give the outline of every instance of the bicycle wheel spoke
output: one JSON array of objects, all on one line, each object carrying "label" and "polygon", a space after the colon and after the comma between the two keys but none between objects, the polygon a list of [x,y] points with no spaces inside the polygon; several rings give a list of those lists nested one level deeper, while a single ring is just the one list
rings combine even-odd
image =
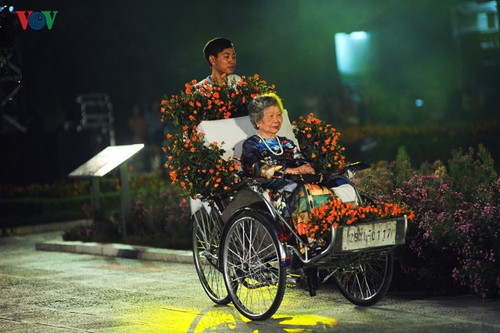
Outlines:
[{"label": "bicycle wheel spoke", "polygon": [[393,272],[393,257],[390,251],[380,250],[382,251],[349,255],[343,259],[343,264],[334,275],[338,286],[343,295],[350,301],[355,304],[364,306],[373,305],[381,299],[389,287]]}]

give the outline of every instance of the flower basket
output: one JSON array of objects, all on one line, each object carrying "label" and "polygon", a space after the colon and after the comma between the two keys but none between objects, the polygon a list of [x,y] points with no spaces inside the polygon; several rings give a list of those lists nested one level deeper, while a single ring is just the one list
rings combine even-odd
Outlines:
[{"label": "flower basket", "polygon": [[393,217],[401,216],[406,214],[408,219],[412,220],[414,215],[406,206],[393,203],[386,203],[375,206],[376,205],[369,204],[362,206],[355,206],[350,203],[345,203],[335,198],[331,198],[328,202],[324,203],[321,207],[312,209],[309,220],[305,223],[298,226],[298,233],[314,239],[320,239],[329,234],[332,227],[336,227],[340,225],[350,225],[358,221],[371,221]]}]

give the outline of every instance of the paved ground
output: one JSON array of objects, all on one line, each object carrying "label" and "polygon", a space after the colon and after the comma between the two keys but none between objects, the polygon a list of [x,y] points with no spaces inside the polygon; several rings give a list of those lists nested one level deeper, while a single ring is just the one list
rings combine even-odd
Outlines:
[{"label": "paved ground", "polygon": [[302,288],[287,288],[284,300],[276,315],[269,320],[261,322],[249,322],[239,315],[233,306],[215,306],[204,293],[200,285],[188,251],[172,251],[117,245],[63,243],[56,226],[40,233],[20,232],[16,236],[0,238],[0,332],[232,332],[422,332],[500,332],[500,300],[483,300],[473,295],[419,299],[407,299],[399,295],[389,295],[374,307],[364,308],[353,306],[338,293],[333,286],[326,286],[318,291],[318,296],[311,298]]}]

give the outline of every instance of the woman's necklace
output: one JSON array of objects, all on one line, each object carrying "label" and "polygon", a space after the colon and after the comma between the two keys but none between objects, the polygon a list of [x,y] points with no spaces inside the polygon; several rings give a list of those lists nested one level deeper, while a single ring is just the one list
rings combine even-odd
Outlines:
[{"label": "woman's necklace", "polygon": [[271,153],[278,156],[282,155],[284,151],[278,136],[276,136],[276,139],[279,147],[279,151],[277,152],[273,151],[269,146],[266,141],[261,135],[257,133],[257,134],[262,140],[264,144]]}]

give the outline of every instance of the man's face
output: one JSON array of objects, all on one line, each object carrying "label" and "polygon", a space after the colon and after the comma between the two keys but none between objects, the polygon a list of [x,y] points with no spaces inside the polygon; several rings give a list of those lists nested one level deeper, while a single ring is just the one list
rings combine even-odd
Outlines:
[{"label": "man's face", "polygon": [[236,64],[236,53],[234,48],[228,48],[219,53],[218,53],[217,57],[213,56],[210,56],[210,61],[212,65],[212,69],[222,74],[227,74],[225,75],[233,74],[235,70]]}]

